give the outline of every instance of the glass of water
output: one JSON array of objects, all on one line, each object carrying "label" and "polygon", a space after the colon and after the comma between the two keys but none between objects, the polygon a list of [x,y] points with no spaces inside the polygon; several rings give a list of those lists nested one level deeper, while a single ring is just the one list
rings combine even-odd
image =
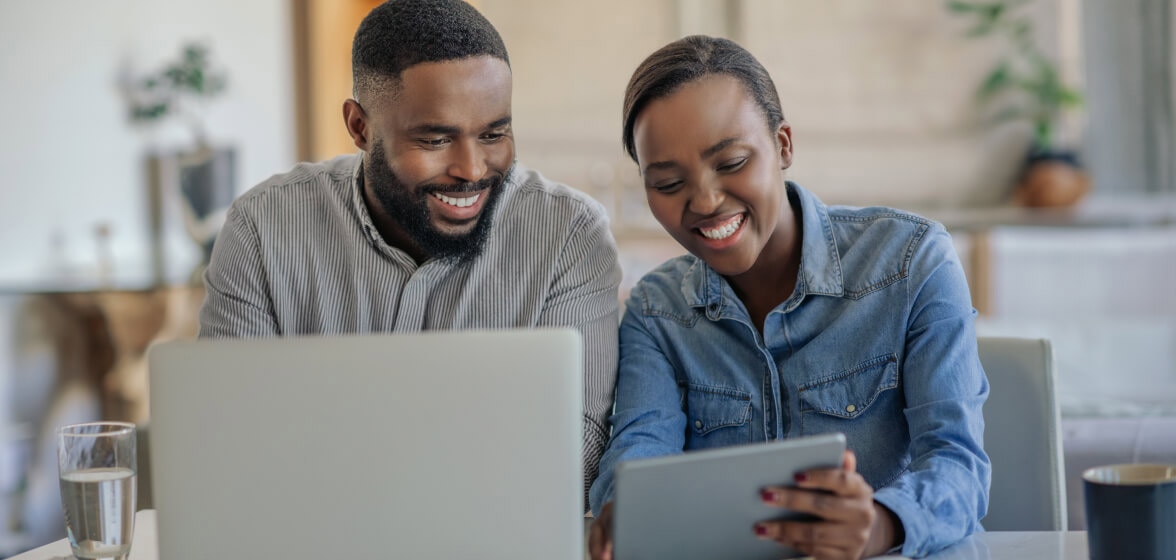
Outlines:
[{"label": "glass of water", "polygon": [[79,559],[125,560],[129,554],[134,524],[134,512],[136,501],[136,434],[134,424],[117,422],[95,422],[64,426],[57,429],[57,443],[61,497],[68,535],[74,556]]}]

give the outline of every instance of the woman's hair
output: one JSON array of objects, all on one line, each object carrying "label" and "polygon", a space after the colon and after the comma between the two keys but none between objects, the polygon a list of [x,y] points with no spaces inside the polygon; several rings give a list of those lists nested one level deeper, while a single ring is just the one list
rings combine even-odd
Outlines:
[{"label": "woman's hair", "polygon": [[684,85],[712,74],[725,74],[738,79],[753,98],[764,114],[769,130],[774,131],[784,120],[777,90],[768,72],[748,51],[731,40],[700,35],[694,35],[677,40],[652,53],[635,71],[626,88],[623,110],[623,146],[632,159],[637,160],[634,142],[634,126],[639,113],[652,101],[668,96]]}]

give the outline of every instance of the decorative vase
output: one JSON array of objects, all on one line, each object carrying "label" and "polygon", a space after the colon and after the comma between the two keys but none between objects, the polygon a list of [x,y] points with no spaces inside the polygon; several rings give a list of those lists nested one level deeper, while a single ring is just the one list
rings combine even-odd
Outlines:
[{"label": "decorative vase", "polygon": [[166,232],[175,226],[168,223],[168,218],[175,218],[175,211],[168,211],[167,206],[178,207],[187,235],[199,246],[200,260],[188,279],[192,283],[198,283],[211,254],[213,244],[225,219],[227,211],[236,195],[236,150],[231,147],[215,147],[201,145],[192,150],[160,154],[152,154],[149,158],[151,216],[150,220],[154,282],[158,285],[167,284],[165,245]]},{"label": "decorative vase", "polygon": [[1080,163],[1075,153],[1066,151],[1037,150],[1029,154],[1012,197],[1013,203],[1020,206],[1039,208],[1063,208],[1075,205],[1086,195],[1090,187],[1090,179]]}]

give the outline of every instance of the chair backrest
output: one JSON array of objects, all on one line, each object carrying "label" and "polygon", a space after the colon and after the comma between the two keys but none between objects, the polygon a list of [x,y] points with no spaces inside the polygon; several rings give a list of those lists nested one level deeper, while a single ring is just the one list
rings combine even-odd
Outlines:
[{"label": "chair backrest", "polygon": [[989,531],[1063,531],[1067,529],[1065,483],[1059,408],[1055,395],[1056,376],[1051,345],[1048,339],[1000,338],[979,337],[978,342],[979,356],[990,384],[990,395],[984,407],[985,427],[985,448],[992,463],[992,480],[988,512],[981,524]]}]

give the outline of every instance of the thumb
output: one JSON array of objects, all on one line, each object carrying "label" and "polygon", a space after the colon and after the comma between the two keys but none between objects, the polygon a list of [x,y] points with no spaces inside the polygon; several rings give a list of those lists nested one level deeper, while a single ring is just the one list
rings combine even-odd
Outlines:
[{"label": "thumb", "polygon": [[855,453],[851,450],[847,449],[844,453],[843,458],[843,462],[842,466],[843,470],[852,472],[856,472],[856,457]]}]

